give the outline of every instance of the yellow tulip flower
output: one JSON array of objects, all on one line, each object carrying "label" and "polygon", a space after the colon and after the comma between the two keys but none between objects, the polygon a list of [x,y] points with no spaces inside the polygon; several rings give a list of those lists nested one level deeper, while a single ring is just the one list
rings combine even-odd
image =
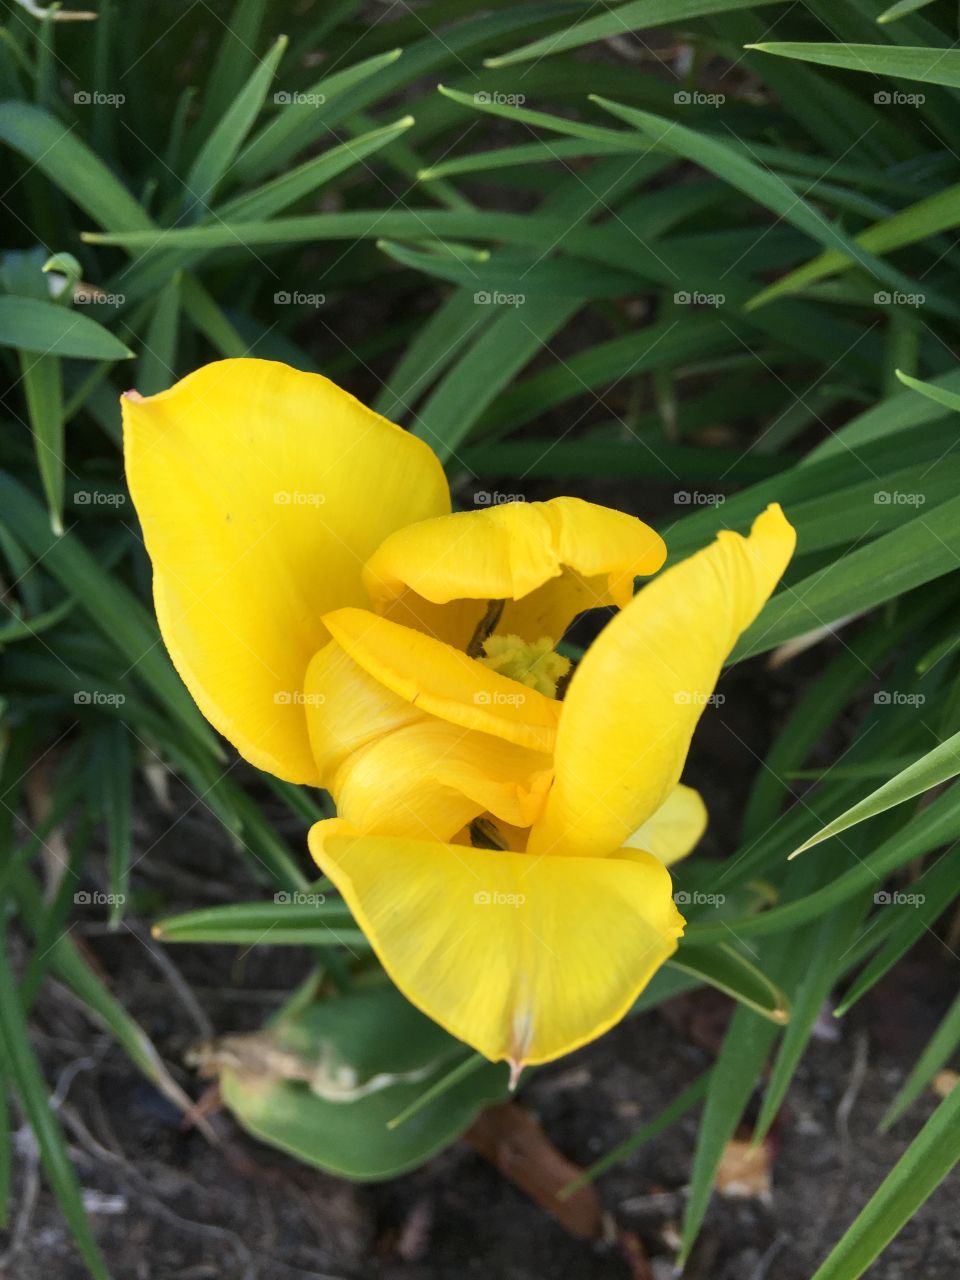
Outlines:
[{"label": "yellow tulip flower", "polygon": [[[242,359],[211,363],[157,396],[122,399],[127,476],[153,566],[156,613],[171,658],[204,714],[251,763],[286,780],[329,788],[340,815],[312,828],[310,851],[345,899],[388,973],[413,1004],[487,1057],[520,1066],[552,1060],[584,1044],[617,1022],[676,946],[683,929],[666,865],[689,852],[703,832],[707,816],[699,796],[679,781],[693,731],[735,642],[769,598],[793,551],[795,534],[776,504],[758,516],[749,537],[722,531],[712,545],[655,578],[634,597],[634,579],[660,570],[667,552],[660,537],[637,518],[570,497],[452,514],[444,470],[427,445],[368,409],[326,379],[263,360]],[[573,672],[555,645],[577,614],[599,605],[619,608]]]}]

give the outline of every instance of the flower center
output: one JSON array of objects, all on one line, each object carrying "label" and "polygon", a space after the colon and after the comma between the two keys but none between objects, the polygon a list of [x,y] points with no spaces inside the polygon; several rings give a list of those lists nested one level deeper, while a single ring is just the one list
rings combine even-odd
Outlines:
[{"label": "flower center", "polygon": [[478,659],[490,669],[548,697],[555,698],[559,681],[570,671],[571,661],[555,651],[555,643],[550,637],[543,637],[535,642],[527,642],[516,635],[489,635],[483,644],[483,655]]}]

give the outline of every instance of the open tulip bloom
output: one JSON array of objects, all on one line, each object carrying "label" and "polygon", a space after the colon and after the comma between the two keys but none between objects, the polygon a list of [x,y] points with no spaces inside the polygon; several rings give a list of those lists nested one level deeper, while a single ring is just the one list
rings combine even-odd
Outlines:
[{"label": "open tulip bloom", "polygon": [[[409,1000],[454,1035],[514,1071],[564,1055],[616,1024],[674,949],[683,930],[667,866],[692,850],[707,822],[702,800],[679,780],[694,728],[739,635],[756,618],[790,560],[796,535],[776,504],[758,516],[747,538],[730,531],[634,593],[635,578],[658,573],[667,553],[660,535],[635,517],[570,497],[453,513],[442,465],[426,444],[373,412],[326,379],[263,360],[237,359],[207,365],[159,395],[123,397],[127,476],[153,566],[156,613],[171,658],[206,718],[254,765],[290,782],[325,787],[340,816],[315,824],[308,838],[313,857],[340,891],[389,975]],[[577,614],[602,605],[619,609],[574,669],[555,647]]]}]

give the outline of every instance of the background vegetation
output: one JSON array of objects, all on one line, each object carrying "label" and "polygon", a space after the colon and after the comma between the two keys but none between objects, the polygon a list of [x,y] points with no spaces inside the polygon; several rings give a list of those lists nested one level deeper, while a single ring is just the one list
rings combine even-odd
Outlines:
[{"label": "background vegetation", "polygon": [[[0,946],[2,1082],[33,1125],[46,1168],[92,1276],[105,1275],[25,1022],[44,982],[64,982],[164,1092],[185,1101],[153,1046],[69,934],[75,915],[98,905],[121,928],[132,885],[134,786],[169,767],[231,833],[263,890],[263,901],[166,922],[165,938],[316,943],[321,968],[347,985],[361,937],[334,899],[319,913],[352,949],[334,945],[314,906],[298,916],[269,897],[310,888],[300,832],[326,800],[234,768],[177,679],[159,642],[149,599],[149,571],[123,480],[117,395],[129,385],[151,394],[212,357],[257,354],[329,375],[433,445],[463,506],[576,485],[656,516],[676,559],[779,499],[799,533],[798,553],[783,588],[739,646],[736,662],[814,635],[823,667],[771,736],[740,822],[740,844],[680,869],[690,927],[682,951],[642,1000],[643,1010],[704,979],[741,1000],[715,1067],[663,1120],[704,1103],[684,1225],[684,1253],[696,1239],[724,1145],[737,1128],[765,1059],[773,1056],[756,1133],[769,1130],[828,996],[842,1016],[929,930],[947,941],[958,880],[960,698],[958,265],[954,230],[960,223],[960,66],[956,7],[945,0],[760,2],[736,0],[638,0],[612,8],[576,3],[271,4],[249,0],[230,5],[105,3],[94,19],[8,4],[0,33],[0,147],[3,157],[0,353],[8,379],[0,438],[0,521],[2,730],[0,924],[30,941],[24,965]],[[952,1090],[818,1271],[817,1280],[850,1280],[864,1269],[957,1160],[960,1090]],[[900,1120],[960,1043],[958,999],[890,1104],[889,1123]],[[466,1123],[451,1101],[473,1067],[467,1058],[438,1079],[425,1141],[411,1139],[409,1165]],[[9,1197],[11,1150],[8,1123],[0,1124],[0,1211]],[[463,1107],[502,1090],[477,1075]]]}]

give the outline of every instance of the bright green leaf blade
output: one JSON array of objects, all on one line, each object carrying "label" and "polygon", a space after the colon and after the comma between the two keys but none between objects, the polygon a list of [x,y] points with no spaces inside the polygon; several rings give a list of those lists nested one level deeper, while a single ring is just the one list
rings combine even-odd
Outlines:
[{"label": "bright green leaf blade", "polygon": [[588,6],[583,18],[557,32],[502,55],[484,60],[484,65],[493,68],[545,57],[549,55],[638,30],[676,24],[698,17],[741,9],[753,9],[779,0],[634,0],[592,17]]},{"label": "bright green leaf blade", "polygon": [[702,1225],[724,1149],[736,1130],[777,1032],[776,1026],[745,1007],[739,1007],[732,1019],[719,1057],[711,1074],[705,1108],[700,1127],[684,1222],[681,1262],[688,1257]]},{"label": "bright green leaf blade", "polygon": [[49,509],[52,529],[57,534],[62,532],[65,463],[64,450],[64,411],[60,360],[54,356],[38,356],[21,350],[20,357],[21,376],[35,448],[38,469]]},{"label": "bright green leaf blade", "polygon": [[892,5],[877,17],[878,24],[885,24],[906,16],[930,5],[935,0],[898,0],[898,2]]},{"label": "bright green leaf blade", "polygon": [[218,220],[254,221],[270,217],[312,193],[336,176],[374,154],[407,131],[414,124],[413,116],[405,116],[395,123],[359,136],[348,142],[332,148],[260,187],[236,197],[224,204],[217,212]]},{"label": "bright green leaf blade", "polygon": [[327,901],[323,890],[313,891],[278,892],[271,903],[244,903],[197,910],[162,920],[153,927],[153,935],[165,942],[188,942],[287,945],[344,945],[354,948],[369,949],[363,934],[354,924],[348,909],[337,897]]},{"label": "bright green leaf blade", "polygon": [[375,77],[399,59],[404,50],[393,49],[326,76],[301,93],[293,94],[282,91],[278,111],[265,123],[239,155],[235,168],[237,181],[245,184],[276,167],[276,156],[284,157],[289,154],[291,145],[307,134],[304,145],[311,139],[316,128],[323,128],[327,105],[349,90]]},{"label": "bright green leaf blade", "polygon": [[960,732],[940,744],[827,824],[792,852],[790,858],[795,857],[817,844],[916,796],[956,776],[960,771]]},{"label": "bright green leaf blade", "polygon": [[286,36],[280,36],[264,59],[260,61],[250,77],[212,131],[197,155],[186,177],[187,199],[186,214],[193,219],[208,210],[218,187],[230,168],[260,111],[279,61],[287,45]]},{"label": "bright green leaf blade", "polygon": [[960,785],[956,784],[918,813],[908,825],[821,888],[805,896],[757,914],[715,924],[690,922],[685,935],[693,946],[726,941],[732,933],[739,938],[781,933],[818,918],[831,908],[868,888],[875,889],[890,874],[913,859],[955,839],[960,813]]},{"label": "bright green leaf blade", "polygon": [[108,330],[90,318],[52,302],[46,302],[36,299],[7,296],[0,298],[0,345],[41,355],[54,355],[84,359],[111,360],[131,358],[134,354]]},{"label": "bright green leaf blade", "polygon": [[872,608],[918,586],[956,570],[960,561],[960,496],[943,503],[894,530],[858,548],[786,590],[780,590],[741,639],[734,653],[734,661],[774,648],[785,641]]},{"label": "bright green leaf blade", "polygon": [[[856,234],[854,241],[869,252],[885,253],[929,238],[960,224],[960,185],[954,185],[945,190],[912,205]],[[827,275],[847,270],[855,265],[845,254],[829,249],[761,291],[748,301],[747,308],[752,309],[817,281]],[[896,295],[884,297],[882,290],[878,296],[883,306],[896,301]],[[923,285],[919,283],[917,297],[924,298]]]},{"label": "bright green leaf blade", "polygon": [[[892,893],[884,891],[878,895],[886,933],[877,940],[883,943],[836,1006],[836,1016],[842,1016],[893,967],[950,907],[960,891],[960,845],[947,851],[906,889]],[[879,911],[866,925],[863,941],[869,943],[874,934],[873,925],[880,915]]]},{"label": "bright green leaf blade", "polygon": [[615,116],[640,130],[650,142],[712,172],[751,199],[761,204],[829,249],[837,250],[854,263],[899,290],[912,293],[920,289],[913,281],[871,253],[823,217],[815,207],[804,200],[777,174],[755,162],[750,156],[729,143],[656,115],[591,94],[591,99]]},{"label": "bright green leaf blade", "polygon": [[755,44],[747,47],[760,52],[822,65],[956,88],[960,87],[960,50],[950,49],[867,44],[780,42]]},{"label": "bright green leaf blade", "polygon": [[[668,963],[670,967],[689,974],[713,986],[778,1025],[785,1025],[790,1019],[789,1003],[785,995],[761,970],[734,947],[723,943],[709,947],[681,943],[679,949]],[[682,907],[683,893],[676,896]]]},{"label": "bright green leaf blade", "polygon": [[[899,1119],[919,1096],[940,1069],[946,1065],[960,1043],[960,995],[958,995],[929,1040],[880,1124],[880,1131],[886,1131]],[[954,1087],[953,1093],[959,1091]]]},{"label": "bright green leaf blade", "polygon": [[912,377],[897,368],[896,375],[901,383],[936,403],[950,409],[960,412],[960,395],[946,388]]},{"label": "bright green leaf blade", "polygon": [[947,1175],[960,1158],[957,1134],[960,1123],[960,1088],[954,1087],[930,1118],[866,1206],[811,1280],[857,1280]]},{"label": "bright green leaf blade", "polygon": [[0,105],[0,139],[21,154],[57,187],[101,226],[122,230],[150,230],[154,224],[138,202],[91,149],[71,130],[65,128],[60,120],[39,108],[24,103],[6,102]]}]

